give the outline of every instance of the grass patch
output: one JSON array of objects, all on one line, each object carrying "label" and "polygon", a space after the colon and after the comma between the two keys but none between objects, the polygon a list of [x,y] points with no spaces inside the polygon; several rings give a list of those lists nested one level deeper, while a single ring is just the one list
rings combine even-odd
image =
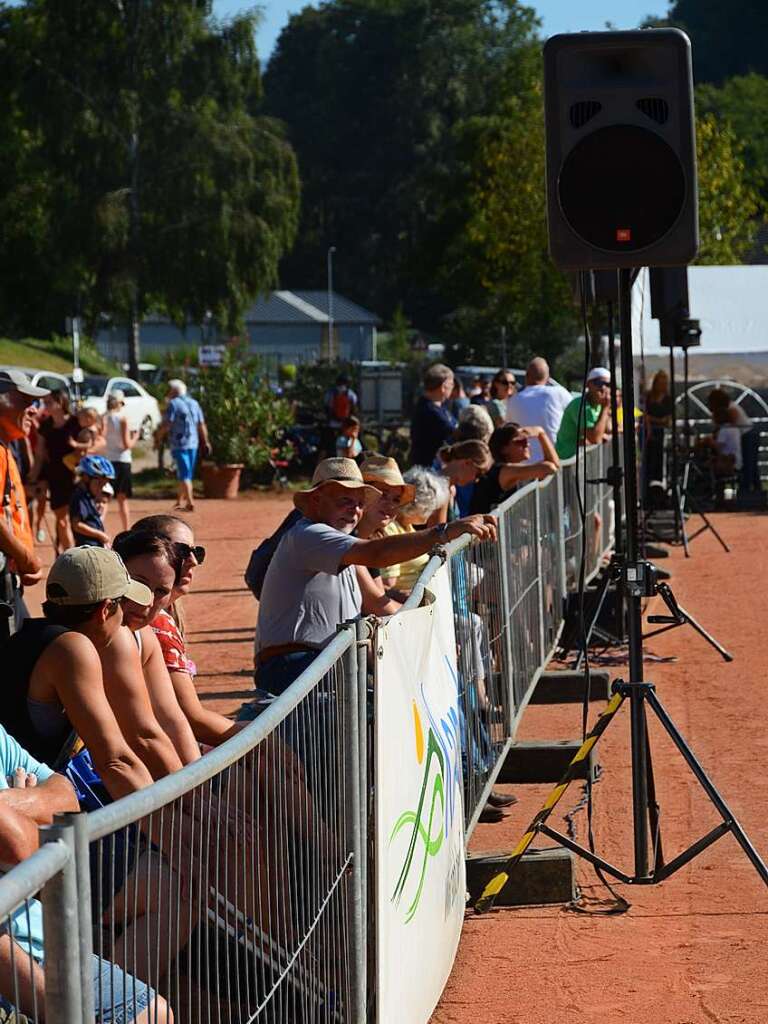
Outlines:
[{"label": "grass patch", "polygon": [[[140,499],[175,499],[177,495],[177,480],[172,470],[161,470],[156,467],[149,467],[132,474],[133,496]],[[195,481],[195,497],[202,497],[202,486],[199,481]]]},{"label": "grass patch", "polygon": [[[0,364],[27,367],[31,369],[48,370],[68,374],[72,372],[72,347],[70,338],[56,337],[49,340],[30,339],[14,340],[0,337]],[[80,359],[82,369],[87,374],[115,376],[123,374],[118,365],[101,356],[94,348],[87,344],[81,344]]]}]

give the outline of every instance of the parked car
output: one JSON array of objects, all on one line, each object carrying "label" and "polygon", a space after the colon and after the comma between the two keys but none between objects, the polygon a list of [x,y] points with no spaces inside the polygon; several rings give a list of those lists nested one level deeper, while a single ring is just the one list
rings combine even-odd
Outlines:
[{"label": "parked car", "polygon": [[80,386],[80,393],[84,404],[93,408],[103,415],[106,411],[107,397],[113,390],[122,390],[125,401],[124,411],[131,430],[138,430],[141,440],[149,440],[153,432],[160,423],[161,415],[157,400],[151,395],[136,381],[126,377],[86,376]]},{"label": "parked car", "polygon": [[64,390],[67,394],[71,395],[72,391],[71,383],[66,375],[54,371],[35,369],[27,367],[5,365],[0,367],[0,370],[8,370],[13,369],[20,370],[27,374],[33,385],[52,390]]}]

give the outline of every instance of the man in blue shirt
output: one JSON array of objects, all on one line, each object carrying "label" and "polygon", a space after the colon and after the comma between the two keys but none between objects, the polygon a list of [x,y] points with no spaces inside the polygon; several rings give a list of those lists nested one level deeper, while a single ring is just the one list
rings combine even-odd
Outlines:
[{"label": "man in blue shirt", "polygon": [[446,405],[454,387],[454,373],[449,367],[439,363],[426,368],[423,379],[423,391],[417,403],[411,422],[411,464],[430,467],[439,448],[452,438],[457,424]]},{"label": "man in blue shirt", "polygon": [[204,455],[209,454],[211,449],[207,429],[202,410],[198,402],[187,394],[187,387],[184,381],[172,378],[169,382],[169,400],[157,435],[158,441],[167,435],[170,440],[171,453],[175,461],[179,485],[176,510],[194,511],[192,482],[198,450],[202,446]]}]

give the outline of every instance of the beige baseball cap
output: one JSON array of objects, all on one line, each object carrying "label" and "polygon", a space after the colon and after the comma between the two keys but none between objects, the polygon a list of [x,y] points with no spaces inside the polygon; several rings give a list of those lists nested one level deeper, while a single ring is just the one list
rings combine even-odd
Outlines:
[{"label": "beige baseball cap", "polygon": [[46,599],[53,603],[63,605],[87,605],[124,597],[142,606],[150,606],[153,595],[147,586],[131,578],[125,565],[117,553],[109,549],[93,546],[82,546],[69,549],[61,554],[52,565],[46,583]]}]

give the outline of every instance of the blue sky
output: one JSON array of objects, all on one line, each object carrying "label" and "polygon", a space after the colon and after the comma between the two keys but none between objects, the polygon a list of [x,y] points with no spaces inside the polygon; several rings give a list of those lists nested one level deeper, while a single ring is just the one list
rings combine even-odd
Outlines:
[{"label": "blue sky", "polygon": [[[534,7],[543,22],[543,32],[545,36],[561,32],[603,29],[607,20],[620,29],[635,28],[647,14],[664,15],[669,7],[667,0],[588,0],[528,0],[528,5]],[[258,50],[263,62],[267,60],[281,29],[287,22],[289,16],[309,4],[303,0],[275,0],[263,4],[264,18],[258,34]],[[214,13],[219,17],[225,18],[240,11],[252,8],[254,4],[238,0],[214,0]]]}]

